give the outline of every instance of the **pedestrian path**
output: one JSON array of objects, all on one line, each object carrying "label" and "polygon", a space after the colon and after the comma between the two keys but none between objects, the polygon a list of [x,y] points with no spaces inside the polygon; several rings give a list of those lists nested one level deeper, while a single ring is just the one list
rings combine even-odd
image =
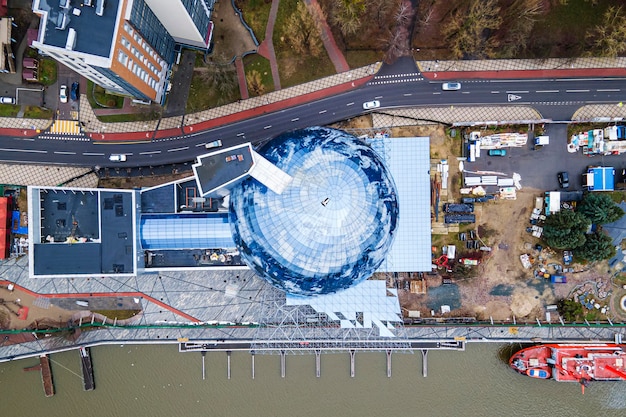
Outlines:
[{"label": "pedestrian path", "polygon": [[339,73],[349,71],[349,66],[343,54],[336,44],[334,37],[323,12],[317,0],[304,0],[309,5],[314,18],[319,24],[321,31],[321,37],[322,41],[331,61],[335,67],[336,72]]},{"label": "pedestrian path", "polygon": [[275,90],[280,90],[281,86],[279,73],[273,43],[273,32],[275,21],[277,16],[278,8],[280,0],[273,0],[270,10],[266,27],[265,37],[259,46],[257,51],[260,55],[269,60]]}]

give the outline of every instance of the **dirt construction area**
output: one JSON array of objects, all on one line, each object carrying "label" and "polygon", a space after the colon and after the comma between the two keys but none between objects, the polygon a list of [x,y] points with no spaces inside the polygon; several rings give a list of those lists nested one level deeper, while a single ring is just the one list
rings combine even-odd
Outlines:
[{"label": "dirt construction area", "polygon": [[[475,224],[448,227],[447,234],[436,234],[441,230],[433,225],[432,243],[434,261],[441,257],[443,246],[454,245],[456,249],[455,260],[449,260],[449,267],[437,267],[432,274],[399,274],[400,281],[424,280],[427,284],[416,291],[410,290],[419,286],[402,282],[398,285],[401,304],[405,313],[412,312],[412,316],[429,317],[474,317],[479,320],[530,322],[551,320],[558,323],[558,313],[554,311],[546,316],[546,306],[555,304],[558,299],[576,296],[596,310],[598,319],[612,318],[620,321],[624,320],[616,300],[626,294],[626,290],[612,282],[616,274],[609,269],[606,261],[594,265],[564,264],[563,251],[553,251],[527,230],[536,199],[545,195],[543,190],[523,188],[517,191],[515,200],[496,199],[474,204]],[[449,137],[442,126],[392,129],[392,136],[429,136],[431,140],[431,174],[440,160],[445,159],[449,164],[448,191],[440,196],[440,221],[442,216],[441,205],[447,202],[460,203],[462,179],[459,169],[460,139]],[[558,273],[566,275],[568,283],[552,283],[545,276]],[[477,259],[479,264],[464,266],[458,261],[464,258]],[[526,269],[519,257],[527,254],[531,267]],[[474,244],[471,249],[466,249],[471,236]]]}]

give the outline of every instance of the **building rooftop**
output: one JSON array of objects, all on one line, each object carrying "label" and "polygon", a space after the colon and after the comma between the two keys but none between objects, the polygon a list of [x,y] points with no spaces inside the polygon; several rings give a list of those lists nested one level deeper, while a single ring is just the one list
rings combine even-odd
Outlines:
[{"label": "building rooftop", "polygon": [[252,149],[250,143],[240,145],[212,152],[198,157],[198,162],[193,167],[198,187],[200,192],[199,196],[206,196],[235,183],[247,177],[254,163],[252,156]]},{"label": "building rooftop", "polygon": [[135,261],[136,247],[134,235],[135,226],[134,199],[134,192],[125,190],[106,190],[68,189],[29,187],[29,209],[34,227],[29,227],[30,251],[30,273],[32,277],[48,277],[72,275],[91,275],[136,274]]},{"label": "building rooftop", "polygon": [[[34,8],[34,12],[44,12],[45,17],[41,23],[39,40],[44,44],[61,48],[69,47],[75,51],[107,58],[111,55],[111,51],[118,13],[121,0],[106,0],[102,16],[96,15],[96,7],[84,6],[82,1],[76,0],[69,0],[70,8],[60,8],[60,0],[39,0],[38,8]],[[70,28],[75,32],[74,43],[71,39]],[[44,32],[42,37],[40,32]]]}]

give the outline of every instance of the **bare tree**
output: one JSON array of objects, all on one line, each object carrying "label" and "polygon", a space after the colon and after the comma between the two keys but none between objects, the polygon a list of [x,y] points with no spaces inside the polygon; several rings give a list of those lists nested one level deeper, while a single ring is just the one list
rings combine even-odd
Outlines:
[{"label": "bare tree", "polygon": [[448,43],[450,50],[457,59],[466,56],[481,58],[494,56],[494,52],[498,45],[497,40],[492,36],[492,32],[498,29],[502,22],[500,11],[497,0],[470,0],[455,10],[442,28],[442,33]]},{"label": "bare tree", "polygon": [[331,20],[340,30],[344,36],[356,33],[363,22],[362,21],[363,16],[367,7],[367,0],[337,0],[333,3],[333,7],[331,13]]},{"label": "bare tree", "polygon": [[622,6],[617,7],[611,6],[606,11],[602,20],[602,24],[596,26],[589,31],[586,35],[587,40],[593,50],[593,56],[614,57],[626,53],[626,16],[623,11]]},{"label": "bare tree", "polygon": [[531,34],[538,15],[542,14],[542,0],[514,0],[512,4],[507,7],[504,13],[504,24],[501,25],[501,44],[498,54],[499,58],[510,58],[516,56],[520,51],[525,49]]}]

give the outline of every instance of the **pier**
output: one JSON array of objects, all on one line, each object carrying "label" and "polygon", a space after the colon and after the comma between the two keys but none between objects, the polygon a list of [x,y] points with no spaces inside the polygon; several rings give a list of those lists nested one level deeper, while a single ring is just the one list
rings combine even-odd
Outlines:
[{"label": "pier", "polygon": [[427,357],[428,351],[427,349],[423,349],[421,350],[422,354],[422,373],[423,377],[427,377],[428,371]]},{"label": "pier", "polygon": [[53,382],[49,359],[47,355],[40,355],[39,359],[40,363],[36,365],[22,369],[25,371],[40,371],[41,375],[44,392],[46,397],[50,397],[54,395],[55,391]]},{"label": "pier", "polygon": [[80,347],[79,351],[80,351],[81,364],[83,377],[83,385],[85,391],[91,391],[95,389],[94,375],[91,357],[90,354],[90,349],[87,347]]}]

